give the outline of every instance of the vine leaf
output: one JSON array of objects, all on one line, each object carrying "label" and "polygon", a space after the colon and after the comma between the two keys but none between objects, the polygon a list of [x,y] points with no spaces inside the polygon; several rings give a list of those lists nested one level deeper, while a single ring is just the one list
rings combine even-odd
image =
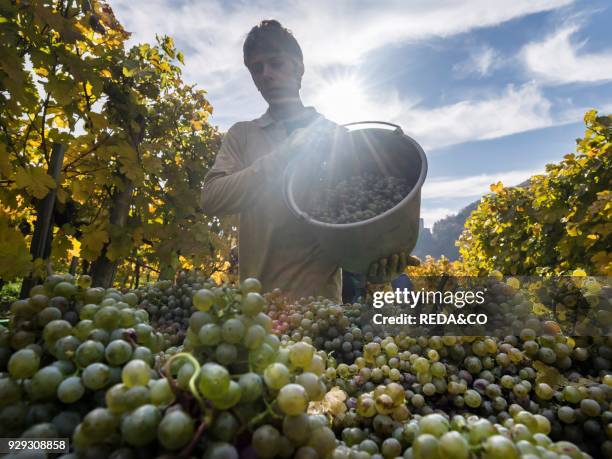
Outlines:
[{"label": "vine leaf", "polygon": [[52,189],[56,188],[56,181],[41,167],[18,167],[12,178],[14,181],[14,187],[18,189],[24,189],[38,199],[43,199],[48,193]]}]

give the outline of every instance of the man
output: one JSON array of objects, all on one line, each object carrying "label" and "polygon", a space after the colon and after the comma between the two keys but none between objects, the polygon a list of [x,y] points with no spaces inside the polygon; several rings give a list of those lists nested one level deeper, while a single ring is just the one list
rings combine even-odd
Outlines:
[{"label": "man", "polygon": [[[341,303],[341,268],[325,260],[321,249],[308,229],[295,218],[284,202],[282,195],[282,174],[289,161],[298,154],[306,155],[315,151],[339,149],[346,136],[345,129],[326,119],[313,108],[304,106],[299,95],[304,68],[302,50],[292,34],[276,20],[264,20],[249,32],[243,46],[244,62],[250,73],[257,89],[269,105],[267,112],[257,119],[233,124],[225,135],[214,165],[207,175],[202,192],[201,203],[203,211],[211,215],[240,214],[239,243],[240,279],[254,277],[260,279],[264,292],[279,288],[292,299],[321,295]],[[381,279],[385,270],[373,267],[372,272]]]}]

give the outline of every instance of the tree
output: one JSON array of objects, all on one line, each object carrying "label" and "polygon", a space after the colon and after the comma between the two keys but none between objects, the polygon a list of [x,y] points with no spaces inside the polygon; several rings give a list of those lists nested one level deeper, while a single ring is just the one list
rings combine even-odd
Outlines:
[{"label": "tree", "polygon": [[592,275],[610,275],[612,271],[611,237],[612,229],[612,194],[609,188],[612,181],[611,147],[612,139],[612,116],[598,116],[594,109],[585,114],[586,131],[584,138],[577,140],[577,151],[564,157],[560,163],[547,165],[546,174],[533,176],[526,187],[505,187],[500,183],[490,186],[494,194],[485,197],[467,221],[459,242],[460,252],[467,268],[475,274],[497,270],[507,274],[569,274],[578,268]]},{"label": "tree", "polygon": [[[115,18],[110,7],[101,1],[2,3],[0,13],[2,20],[0,56],[4,65],[0,71],[0,195],[2,202],[0,217],[0,239],[12,241],[25,236],[25,244],[12,244],[7,255],[18,261],[0,273],[4,280],[42,273],[43,259],[32,260],[27,253],[37,203],[53,188],[57,193],[57,202],[53,212],[54,230],[51,256],[54,266],[65,269],[75,255],[91,262],[96,284],[109,286],[118,266],[129,266],[121,261],[130,256],[141,257],[149,265],[160,266],[177,257],[194,265],[220,261],[223,251],[229,252],[229,241],[234,235],[230,221],[213,219],[198,212],[197,203],[204,177],[220,142],[220,133],[207,122],[212,109],[205,97],[205,91],[185,84],[181,79],[182,54],[175,50],[171,37],[158,37],[156,45],[142,44],[126,50],[124,44],[129,35]],[[51,143],[67,146],[58,184],[47,175]]]}]

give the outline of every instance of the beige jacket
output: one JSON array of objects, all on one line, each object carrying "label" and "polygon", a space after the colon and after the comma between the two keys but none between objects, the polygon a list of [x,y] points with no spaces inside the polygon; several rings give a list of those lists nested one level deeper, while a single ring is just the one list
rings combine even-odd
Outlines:
[{"label": "beige jacket", "polygon": [[[205,179],[201,200],[203,211],[210,215],[239,214],[239,259],[240,279],[255,277],[261,281],[264,292],[279,288],[292,299],[321,295],[341,303],[341,271],[339,267],[323,260],[321,249],[308,229],[295,218],[284,202],[282,191],[282,174],[284,167],[274,155],[275,151],[286,147],[289,135],[283,122],[275,121],[268,111],[256,120],[235,123],[225,135],[214,164]],[[309,123],[324,118],[311,107],[307,107],[297,121]]]}]

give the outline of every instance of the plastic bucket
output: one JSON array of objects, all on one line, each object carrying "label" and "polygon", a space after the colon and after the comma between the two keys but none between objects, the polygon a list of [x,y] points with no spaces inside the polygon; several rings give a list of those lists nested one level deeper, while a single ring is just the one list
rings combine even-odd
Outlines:
[{"label": "plastic bucket", "polygon": [[[317,155],[301,155],[291,162],[285,171],[283,189],[285,200],[291,211],[310,228],[321,248],[325,258],[352,272],[366,274],[371,263],[381,258],[402,250],[408,253],[415,248],[419,231],[421,190],[427,171],[427,161],[423,150],[417,142],[403,133],[399,126],[389,123],[372,121],[345,124],[345,126],[370,125],[387,125],[395,128],[369,127],[348,130],[348,147],[338,154],[327,152]],[[325,186],[326,180],[333,183],[354,174],[367,171],[387,176],[391,175],[407,179],[411,187],[409,192],[398,204],[373,218],[352,223],[334,224],[318,221],[305,212],[313,195],[313,187]]]}]

